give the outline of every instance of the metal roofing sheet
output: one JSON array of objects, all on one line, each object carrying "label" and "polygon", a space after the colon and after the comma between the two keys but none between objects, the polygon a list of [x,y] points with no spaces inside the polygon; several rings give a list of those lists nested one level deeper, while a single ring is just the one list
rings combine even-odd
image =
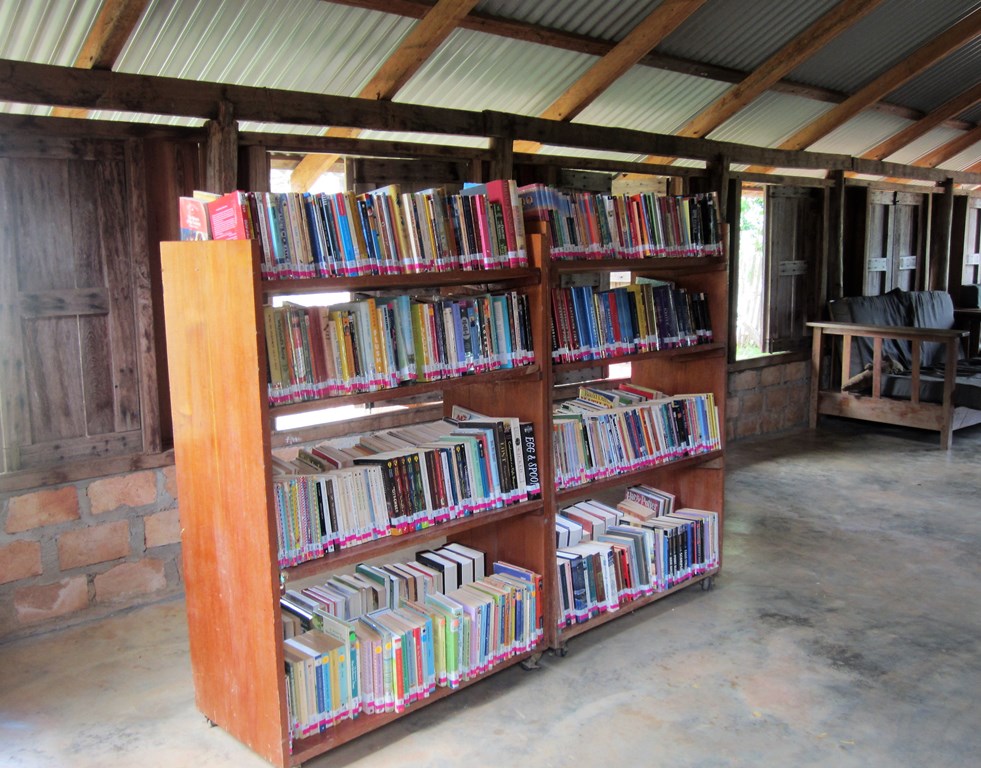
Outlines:
[{"label": "metal roofing sheet", "polygon": [[977,142],[966,150],[940,164],[939,168],[951,170],[963,170],[981,161],[981,142]]},{"label": "metal roofing sheet", "polygon": [[981,5],[980,0],[888,0],[864,17],[795,69],[788,79],[846,92],[854,92],[862,87]]},{"label": "metal roofing sheet", "polygon": [[672,133],[728,88],[728,84],[697,77],[639,66],[635,66],[621,77],[575,118],[574,122],[634,129],[662,133]]},{"label": "metal roofing sheet", "polygon": [[539,115],[570,85],[598,59],[594,56],[463,30],[456,30],[401,89],[395,100],[399,102],[477,110],[490,109],[528,115]]},{"label": "metal roofing sheet", "polygon": [[975,124],[981,122],[981,104],[980,102],[959,115],[960,119],[966,120]]},{"label": "metal roofing sheet", "polygon": [[798,0],[792,3],[785,0],[712,0],[705,4],[657,47],[658,52],[747,71],[754,69],[776,51],[836,4],[837,0]]},{"label": "metal roofing sheet", "polygon": [[549,145],[544,145],[539,152],[540,154],[587,158],[605,160],[625,162],[641,162],[646,155],[631,154],[618,152],[573,148]]},{"label": "metal roofing sheet", "polygon": [[611,41],[619,41],[660,4],[662,0],[608,0],[601,2],[594,0],[565,0],[561,2],[543,2],[539,0],[484,0],[476,5],[475,10],[496,16]]},{"label": "metal roofing sheet", "polygon": [[909,164],[945,143],[957,137],[963,132],[951,128],[939,127],[927,133],[889,156],[885,160],[898,163]]},{"label": "metal roofing sheet", "polygon": [[[116,64],[117,71],[349,96],[356,95],[411,28],[413,20],[386,14],[307,0],[281,0],[273,16],[264,0],[152,0]],[[103,119],[126,119],[121,112],[93,114]],[[168,124],[186,124],[180,120],[163,118],[153,121]],[[246,130],[272,130],[260,124],[250,124]],[[309,132],[305,129],[292,128],[281,132]]]},{"label": "metal roofing sheet", "polygon": [[825,152],[850,155],[858,155],[876,145],[886,138],[895,134],[908,124],[908,120],[891,114],[867,110],[848,121],[812,145],[808,149],[815,152]]},{"label": "metal roofing sheet", "polygon": [[834,106],[830,104],[783,93],[766,92],[709,134],[708,138],[717,140],[771,147],[777,145],[783,140]]},{"label": "metal roofing sheet", "polygon": [[906,84],[892,92],[888,97],[889,101],[918,109],[926,113],[931,111],[981,80],[981,37],[965,45]]}]

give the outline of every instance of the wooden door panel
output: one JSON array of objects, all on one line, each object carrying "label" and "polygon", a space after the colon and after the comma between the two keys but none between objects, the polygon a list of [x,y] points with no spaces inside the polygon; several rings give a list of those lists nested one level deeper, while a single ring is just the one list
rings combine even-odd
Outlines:
[{"label": "wooden door panel", "polygon": [[30,434],[30,443],[85,436],[84,402],[79,350],[78,322],[76,318],[57,317],[53,318],[27,319],[23,323],[23,335],[24,365],[28,395]]}]

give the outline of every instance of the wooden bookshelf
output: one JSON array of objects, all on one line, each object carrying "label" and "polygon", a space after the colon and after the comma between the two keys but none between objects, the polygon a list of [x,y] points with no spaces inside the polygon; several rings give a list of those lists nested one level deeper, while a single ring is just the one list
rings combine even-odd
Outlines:
[{"label": "wooden bookshelf", "polygon": [[[373,540],[290,568],[279,569],[271,454],[274,417],[334,405],[358,404],[426,392],[442,392],[444,415],[456,404],[491,414],[515,416],[534,425],[542,477],[552,476],[546,447],[548,400],[543,394],[542,373],[548,335],[539,264],[526,269],[416,276],[405,285],[463,286],[462,274],[478,286],[502,280],[530,294],[534,365],[371,393],[271,408],[268,401],[262,304],[282,292],[283,281],[267,283],[260,279],[258,247],[251,241],[165,242],[161,248],[182,535],[190,650],[198,709],[208,718],[276,766],[296,765],[453,693],[445,688],[407,707],[405,713],[364,715],[338,724],[317,735],[290,742],[279,597],[281,586],[290,580],[323,574],[408,547],[422,548],[447,538],[485,551],[487,563],[504,559],[543,574],[546,597],[553,589],[551,536],[555,523],[545,497],[457,519],[406,534]],[[401,284],[387,277],[316,281],[318,291],[390,289]],[[469,685],[541,651],[535,649],[510,658],[463,685]],[[304,288],[289,280],[289,293]]]},{"label": "wooden bookshelf", "polygon": [[[679,505],[719,512],[721,564],[724,491],[724,431],[727,384],[728,296],[728,262],[726,256],[672,257],[633,259],[599,259],[551,260],[545,253],[539,259],[542,264],[542,284],[547,287],[558,286],[564,274],[630,272],[632,277],[641,276],[673,281],[687,290],[704,292],[707,297],[714,341],[710,343],[592,360],[558,363],[549,358],[543,369],[543,380],[550,400],[572,395],[573,385],[556,386],[556,375],[596,368],[605,374],[613,364],[631,363],[629,381],[671,394],[712,392],[717,406],[723,449],[677,459],[634,471],[595,480],[581,486],[557,490],[552,486],[547,501],[556,515],[559,509],[584,499],[624,491],[631,485],[647,483],[675,494]],[[557,593],[552,595],[554,635],[550,642],[551,647],[564,649],[568,640],[695,584],[709,581],[721,568],[715,568],[661,592],[625,603],[616,611],[601,614],[586,621],[559,628],[560,601]],[[543,226],[536,247],[548,248]],[[604,386],[604,379],[588,381],[590,386]],[[613,385],[624,379],[608,379]]]},{"label": "wooden bookshelf", "polygon": [[[290,740],[279,597],[285,585],[404,550],[452,540],[484,551],[488,563],[499,560],[517,563],[543,575],[544,637],[539,648],[516,656],[471,681],[468,685],[547,648],[563,648],[568,639],[716,574],[717,569],[583,623],[558,629],[560,603],[556,569],[555,520],[557,508],[598,492],[608,493],[644,481],[675,493],[683,505],[722,512],[724,465],[722,450],[679,459],[563,491],[555,491],[551,437],[556,373],[629,361],[634,382],[674,394],[713,392],[723,425],[726,384],[727,267],[725,257],[551,262],[545,228],[530,226],[527,236],[530,266],[526,269],[405,276],[262,281],[257,246],[248,241],[162,243],[163,277],[190,643],[197,704],[204,715],[277,766],[297,765],[453,693],[447,688],[407,707],[405,713],[365,715],[336,724],[316,736]],[[441,398],[444,416],[456,405],[491,414],[515,416],[534,425],[542,490],[541,498],[353,546],[295,566],[279,568],[271,450],[284,441],[274,431],[275,417],[335,406],[372,403],[430,394]],[[528,294],[534,363],[529,366],[273,407],[269,405],[263,305],[281,294],[342,291],[412,290],[421,286],[449,287],[503,285]],[[551,363],[551,291],[565,273],[624,270],[665,279],[707,294],[715,341],[709,344],[574,364]]]}]

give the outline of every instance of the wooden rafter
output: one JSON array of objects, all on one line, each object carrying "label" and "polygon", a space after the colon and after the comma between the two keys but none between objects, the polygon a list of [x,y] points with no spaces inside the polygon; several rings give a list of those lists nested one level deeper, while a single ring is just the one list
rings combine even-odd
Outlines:
[{"label": "wooden rafter", "polygon": [[959,154],[981,140],[981,124],[973,129],[958,136],[922,156],[913,162],[914,166],[934,168],[953,157]]},{"label": "wooden rafter", "polygon": [[969,15],[883,73],[840,104],[823,114],[779,145],[780,149],[799,150],[807,148],[867,108],[947,55],[981,34],[981,8]]},{"label": "wooden rafter", "polygon": [[672,32],[704,4],[705,0],[665,0],[657,8],[635,27],[630,32],[623,40],[597,62],[547,108],[540,116],[546,119],[570,121],[668,35]]},{"label": "wooden rafter", "polygon": [[[365,99],[391,100],[402,86],[417,72],[428,58],[446,39],[476,4],[477,0],[439,0],[420,20],[405,37],[390,57],[385,61],[358,96]],[[294,190],[306,191],[323,172],[333,166],[338,159],[336,155],[309,155],[301,161],[291,175],[291,185]],[[347,138],[356,138],[359,132],[349,128],[331,128],[325,135]]]},{"label": "wooden rafter", "polygon": [[945,121],[963,112],[981,100],[981,81],[973,87],[950,100],[911,125],[883,141],[860,156],[863,158],[878,160],[882,160],[908,145]]},{"label": "wooden rafter", "polygon": [[[111,70],[148,4],[150,0],[103,0],[100,10],[72,66],[87,69]],[[55,108],[51,116],[80,118],[87,116],[87,111]]]},{"label": "wooden rafter", "polygon": [[680,135],[701,139],[738,112],[846,29],[871,12],[883,0],[843,0],[778,50],[739,83],[728,90],[676,132]]}]

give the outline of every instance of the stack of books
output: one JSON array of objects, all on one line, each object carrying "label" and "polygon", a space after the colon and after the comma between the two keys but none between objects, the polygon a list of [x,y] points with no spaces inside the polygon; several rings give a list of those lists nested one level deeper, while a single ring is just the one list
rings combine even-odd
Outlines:
[{"label": "stack of books", "polygon": [[513,291],[501,293],[413,300],[407,295],[369,298],[322,307],[287,304],[281,307],[264,306],[264,316],[270,402],[275,405],[313,400],[327,397],[382,390],[417,381],[431,381],[534,364],[534,354],[527,295]]},{"label": "stack of books", "polygon": [[287,567],[384,536],[397,535],[528,500],[541,494],[534,426],[512,417],[487,416],[455,406],[450,418],[376,432],[362,437],[350,448],[325,442],[309,450],[301,449],[293,461],[274,460],[273,488],[277,519],[280,567]]},{"label": "stack of books", "polygon": [[582,486],[590,482],[682,458],[721,449],[721,439],[717,411],[713,392],[670,396],[632,383],[622,383],[615,391],[581,386],[577,398],[562,402],[553,411],[553,451],[556,490]]},{"label": "stack of books", "polygon": [[[436,571],[416,562],[395,566],[358,566],[355,573],[333,577],[330,587],[289,590],[282,599],[287,694],[291,736],[297,740],[323,731],[341,721],[366,714],[402,711],[412,703],[430,696],[439,687],[455,687],[536,646],[543,635],[542,581],[540,574],[503,561],[492,563],[490,576],[482,572],[484,553],[452,543],[438,552],[473,562],[479,559],[481,569],[462,585],[448,584],[445,591]],[[338,603],[330,594],[356,595],[357,614],[342,619],[334,612]],[[409,594],[399,592],[401,580],[416,581],[429,585]]]}]

